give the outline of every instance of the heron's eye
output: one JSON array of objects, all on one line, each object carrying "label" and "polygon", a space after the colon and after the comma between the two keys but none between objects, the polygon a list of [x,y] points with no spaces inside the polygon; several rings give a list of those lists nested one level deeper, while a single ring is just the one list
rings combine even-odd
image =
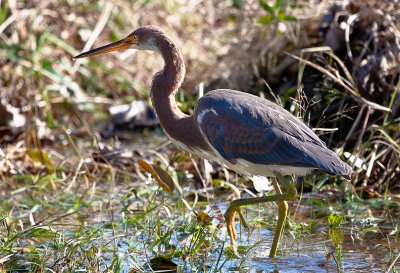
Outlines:
[{"label": "heron's eye", "polygon": [[135,40],[139,40],[139,39],[138,35],[134,35],[131,37]]}]

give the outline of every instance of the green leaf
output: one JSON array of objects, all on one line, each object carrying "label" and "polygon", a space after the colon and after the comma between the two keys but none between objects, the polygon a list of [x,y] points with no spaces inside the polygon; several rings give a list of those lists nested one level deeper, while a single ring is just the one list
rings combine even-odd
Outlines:
[{"label": "green leaf", "polygon": [[20,44],[14,44],[12,45],[5,48],[7,48],[6,59],[10,60],[14,62],[18,62],[21,58],[21,55],[23,55],[19,53],[23,51],[23,46]]},{"label": "green leaf", "polygon": [[267,24],[271,22],[275,17],[274,15],[265,15],[267,16],[262,16],[258,18],[257,22],[261,24]]},{"label": "green leaf", "polygon": [[24,235],[25,235],[26,238],[33,238],[37,239],[38,237],[43,238],[54,238],[56,234],[56,231],[50,227],[48,226],[35,226],[26,231]]},{"label": "green leaf", "polygon": [[47,110],[46,113],[46,122],[49,128],[52,129],[56,128],[56,121],[53,116],[50,110]]},{"label": "green leaf", "polygon": [[0,8],[0,26],[8,17],[8,13],[9,9],[6,7],[2,7],[4,8]]},{"label": "green leaf", "polygon": [[44,31],[39,33],[36,38],[36,47],[33,54],[35,56],[32,58],[36,59],[38,55],[41,51],[46,39],[48,35],[48,32]]},{"label": "green leaf", "polygon": [[282,0],[277,0],[274,6],[274,7],[280,11],[282,10],[284,6]]},{"label": "green leaf", "polygon": [[298,19],[295,17],[282,12],[279,12],[277,16],[277,18],[281,21],[295,21]]},{"label": "green leaf", "polygon": [[328,218],[328,221],[330,225],[331,226],[335,227],[340,225],[343,219],[343,217],[339,215],[335,214],[331,214]]},{"label": "green leaf", "polygon": [[273,15],[275,13],[275,9],[269,5],[263,0],[259,0],[259,3],[262,8],[269,13]]},{"label": "green leaf", "polygon": [[59,74],[53,67],[53,65],[51,61],[47,59],[43,59],[41,63],[41,68],[48,73],[46,74],[49,75],[53,81],[54,80],[56,82],[61,82],[62,80],[62,75]]},{"label": "green leaf", "polygon": [[329,235],[331,238],[332,242],[334,246],[338,246],[343,244],[344,237],[344,233],[342,229],[341,228],[337,228],[333,227],[335,228],[329,228]]}]

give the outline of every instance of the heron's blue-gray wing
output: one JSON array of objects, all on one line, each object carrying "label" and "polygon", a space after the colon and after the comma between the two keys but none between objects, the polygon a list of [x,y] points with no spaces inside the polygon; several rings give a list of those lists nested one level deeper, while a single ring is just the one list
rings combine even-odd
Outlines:
[{"label": "heron's blue-gray wing", "polygon": [[265,99],[241,92],[230,90],[215,90],[200,99],[195,110],[195,116],[201,132],[206,139],[223,158],[233,163],[239,158],[257,164],[290,166],[295,167],[315,168],[333,174],[348,175],[351,171],[350,167],[339,159],[337,155],[326,147],[324,143],[305,124],[281,107]]}]

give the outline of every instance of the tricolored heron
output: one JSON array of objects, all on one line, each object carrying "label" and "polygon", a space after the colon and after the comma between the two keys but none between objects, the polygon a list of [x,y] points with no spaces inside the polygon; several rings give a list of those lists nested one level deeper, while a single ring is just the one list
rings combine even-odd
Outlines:
[{"label": "tricolored heron", "polygon": [[[180,51],[175,44],[163,30],[153,26],[145,26],[137,29],[122,40],[82,53],[74,58],[82,58],[125,49],[138,49],[155,51],[161,54],[165,63],[164,68],[154,76],[151,88],[151,99],[161,125],[169,137],[177,146],[190,153],[212,161],[218,161],[240,174],[270,177],[277,195],[235,200],[230,203],[225,215],[228,233],[231,239],[233,249],[236,249],[236,234],[234,223],[236,212],[241,218],[240,207],[247,205],[275,201],[278,205],[278,219],[276,231],[270,253],[270,258],[275,256],[286,218],[288,209],[287,201],[294,199],[297,193],[296,188],[288,181],[281,176],[288,175],[303,175],[315,169],[334,175],[349,176],[352,172],[352,168],[344,162],[320,140],[316,134],[300,120],[280,106],[263,98],[235,90],[221,89],[211,91],[197,101],[192,117],[183,113],[178,107],[174,96],[184,80],[185,72],[184,62]],[[282,193],[277,181],[277,177],[281,180],[286,192]]]}]

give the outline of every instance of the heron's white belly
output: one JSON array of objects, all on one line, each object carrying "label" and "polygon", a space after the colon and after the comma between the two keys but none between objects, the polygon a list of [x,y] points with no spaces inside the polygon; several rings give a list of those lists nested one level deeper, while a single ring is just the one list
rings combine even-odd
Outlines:
[{"label": "heron's white belly", "polygon": [[177,146],[185,151],[189,153],[194,154],[201,158],[206,159],[210,161],[216,161],[224,165],[228,168],[238,173],[243,175],[258,176],[264,176],[271,177],[275,176],[274,172],[280,173],[282,175],[304,175],[312,171],[312,168],[298,167],[279,165],[274,165],[256,164],[240,158],[236,160],[235,164],[233,164],[222,157],[213,149],[214,153],[197,149],[190,148],[181,142],[177,141],[170,137],[171,141]]},{"label": "heron's white belly", "polygon": [[313,170],[312,168],[298,167],[279,165],[271,165],[257,164],[247,161],[243,159],[237,159],[236,164],[232,164],[232,163],[226,160],[221,160],[224,165],[238,173],[247,175],[262,176],[272,177],[276,175],[273,173],[279,173],[282,175],[305,175]]}]

